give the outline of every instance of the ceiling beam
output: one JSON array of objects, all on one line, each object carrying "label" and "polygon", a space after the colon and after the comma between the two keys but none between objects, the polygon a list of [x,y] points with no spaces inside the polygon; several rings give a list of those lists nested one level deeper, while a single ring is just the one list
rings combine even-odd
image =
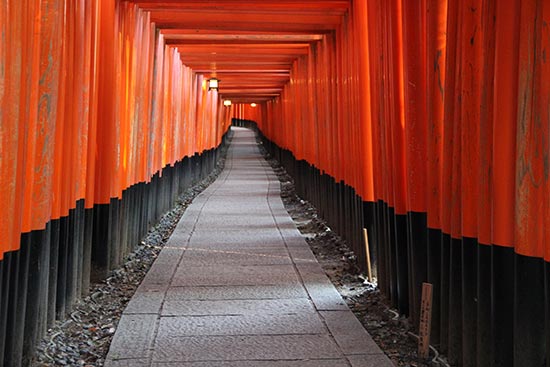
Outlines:
[{"label": "ceiling beam", "polygon": [[297,59],[308,57],[312,46],[337,29],[341,24],[350,7],[350,0],[186,0],[129,0],[150,13],[150,19],[161,33],[166,44],[177,49],[182,63],[207,79],[214,77],[220,79],[220,95],[239,101],[252,102],[272,99],[278,96],[290,79],[290,72]]}]

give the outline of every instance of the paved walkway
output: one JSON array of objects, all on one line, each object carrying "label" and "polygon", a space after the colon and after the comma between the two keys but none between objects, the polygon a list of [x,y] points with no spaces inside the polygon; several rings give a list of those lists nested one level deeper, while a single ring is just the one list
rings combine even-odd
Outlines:
[{"label": "paved walkway", "polygon": [[269,366],[316,367],[365,366],[388,367],[393,366],[350,311],[323,271],[286,211],[280,198],[279,182],[270,167],[260,155],[252,131],[234,127],[235,134],[229,151],[225,169],[217,180],[194,200],[186,211],[170,239],[130,302],[121,319],[107,358],[106,367],[132,366],[261,367]]}]

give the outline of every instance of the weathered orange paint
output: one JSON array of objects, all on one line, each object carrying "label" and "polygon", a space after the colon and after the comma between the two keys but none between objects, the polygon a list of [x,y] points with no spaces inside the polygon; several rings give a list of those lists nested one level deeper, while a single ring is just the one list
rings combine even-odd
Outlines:
[{"label": "weathered orange paint", "polygon": [[403,1],[403,35],[404,57],[404,73],[403,77],[407,82],[404,86],[405,124],[407,177],[407,211],[424,213],[427,209],[426,195],[427,175],[427,145],[428,131],[426,91],[427,77],[426,59],[427,55],[426,44],[426,5],[422,2],[411,2]]},{"label": "weathered orange paint", "polygon": [[463,70],[460,82],[459,99],[456,104],[461,107],[460,120],[455,122],[461,126],[460,146],[461,162],[460,182],[461,204],[461,228],[458,235],[473,238],[478,238],[478,215],[479,183],[481,175],[479,171],[480,141],[479,143],[480,131],[481,82],[483,76],[482,49],[484,34],[482,24],[482,13],[483,5],[481,0],[460,3],[462,14],[460,29],[461,35],[460,56],[460,63]]},{"label": "weathered orange paint", "polygon": [[455,102],[457,78],[457,70],[460,68],[456,65],[458,29],[457,29],[458,5],[456,1],[449,1],[447,11],[447,20],[446,45],[447,51],[445,69],[444,104],[443,131],[443,136],[441,180],[441,228],[444,233],[452,234],[452,212],[456,218],[458,199],[452,185],[453,181],[458,181],[453,165],[453,144],[456,140],[456,132],[454,131],[457,124],[453,123],[455,112]]},{"label": "weathered orange paint", "polygon": [[[542,20],[540,52],[537,55],[537,62],[540,66],[539,73],[537,77],[536,83],[538,83],[539,93],[539,99],[535,119],[545,125],[545,130],[548,131],[550,123],[550,83],[547,82],[550,78],[550,5],[546,2],[542,2]],[[543,165],[544,185],[542,197],[543,203],[543,212],[542,221],[543,231],[542,235],[544,243],[544,259],[550,262],[550,214],[550,200],[547,199],[550,194],[550,181],[549,177],[550,173],[550,155],[548,152],[550,148],[548,140],[543,140],[543,146],[544,152]]]},{"label": "weathered orange paint", "polygon": [[389,14],[390,28],[389,33],[391,37],[392,44],[391,49],[392,57],[391,83],[390,87],[392,92],[393,98],[390,108],[390,126],[393,132],[390,136],[392,137],[390,142],[391,146],[393,159],[391,167],[394,167],[393,178],[393,193],[395,214],[405,214],[407,210],[406,206],[407,200],[406,163],[406,150],[405,130],[407,123],[405,116],[405,94],[403,42],[403,25],[401,21],[403,15],[402,0],[394,0],[389,3]]},{"label": "weathered orange paint", "polygon": [[[307,57],[297,55],[291,67],[290,79],[278,98],[267,103],[266,117],[260,126],[267,136],[282,147],[292,150],[298,159],[305,159],[324,172],[355,187],[365,200],[382,200],[394,208],[396,213],[426,212],[429,228],[440,229],[456,238],[474,237],[484,244],[514,246],[520,238],[519,253],[541,257],[545,241],[545,205],[547,190],[521,179],[523,161],[535,173],[544,175],[546,143],[546,127],[537,125],[548,103],[540,101],[546,96],[545,47],[548,42],[546,28],[540,20],[549,11],[542,3],[470,1],[427,1],[414,4],[396,0],[389,2],[351,3],[348,14],[336,28],[334,35],[324,35],[312,43]],[[517,94],[523,89],[527,98],[527,129],[523,138],[518,138],[516,131],[521,116],[517,107],[524,107]],[[524,34],[523,59],[518,55],[520,34]],[[516,153],[517,143],[523,149]]]},{"label": "weathered orange paint", "polygon": [[[384,201],[399,214],[411,212],[427,213],[428,226],[456,237],[477,237],[481,243],[513,247],[522,255],[550,258],[548,239],[548,107],[548,4],[511,0],[495,2],[426,0],[415,3],[403,1],[273,1],[189,2],[142,0],[133,1],[35,0],[0,5],[0,25],[4,37],[0,44],[1,170],[0,200],[14,214],[0,221],[1,253],[18,248],[20,232],[43,228],[47,221],[65,216],[78,200],[85,199],[86,209],[119,197],[126,188],[138,182],[145,182],[167,165],[216,145],[233,117],[255,120],[268,138],[338,180],[352,186],[365,201]],[[221,79],[220,92],[208,92],[202,83],[213,75]],[[221,99],[233,99],[233,107],[223,107]]]},{"label": "weathered orange paint", "polygon": [[493,243],[492,238],[492,225],[493,179],[493,153],[492,146],[494,125],[493,127],[494,113],[494,97],[495,93],[493,79],[495,71],[496,13],[496,4],[492,2],[487,2],[483,5],[482,12],[482,32],[484,36],[482,42],[482,75],[480,87],[479,153],[479,174],[478,211],[478,243],[484,245],[489,245]]},{"label": "weathered orange paint", "polygon": [[549,178],[549,168],[548,153],[550,149],[549,144],[549,124],[548,115],[541,117],[540,110],[540,65],[543,57],[541,43],[542,18],[541,13],[542,2],[528,2],[522,1],[520,6],[519,37],[518,85],[516,166],[515,227],[515,249],[518,254],[537,257],[544,257],[544,246],[545,238],[544,219],[548,214],[545,210],[544,200],[548,200],[548,192],[544,192]]},{"label": "weathered orange paint", "polygon": [[516,128],[518,92],[518,81],[517,74],[518,68],[519,30],[519,8],[520,2],[516,0],[501,1],[496,6],[495,74],[504,76],[494,79],[494,127],[492,144],[493,148],[493,180],[494,186],[492,243],[507,246],[514,246],[515,240],[515,200],[516,184],[515,180],[516,162]]},{"label": "weathered orange paint", "polygon": [[[85,199],[86,209],[120,197],[125,189],[138,182],[146,182],[162,168],[183,158],[216,146],[230,123],[229,111],[219,110],[219,95],[200,89],[201,77],[181,62],[181,56],[174,47],[165,43],[163,37],[152,22],[150,13],[129,2],[121,1],[98,1],[34,0],[30,2],[1,3],[0,12],[2,41],[0,45],[0,133],[1,173],[0,201],[11,214],[0,219],[0,260],[5,252],[19,249],[20,233],[44,228],[47,222],[67,215],[80,199]],[[198,111],[195,107],[198,100],[205,101]]]},{"label": "weathered orange paint", "polygon": [[433,69],[427,69],[427,97],[426,95],[428,132],[430,137],[427,141],[427,182],[428,188],[427,199],[428,228],[441,229],[441,215],[442,211],[441,188],[443,131],[445,83],[446,43],[447,1],[441,0],[429,0],[427,4],[427,61],[428,67],[433,64]]},{"label": "weathered orange paint", "polygon": [[370,57],[369,48],[369,28],[367,22],[360,20],[368,18],[367,2],[354,2],[354,11],[357,18],[356,24],[358,36],[357,59],[359,60],[358,71],[358,77],[356,87],[360,94],[358,102],[360,109],[359,121],[356,129],[362,133],[359,134],[361,147],[359,156],[363,157],[360,169],[362,175],[359,183],[360,187],[359,194],[363,197],[365,201],[374,201],[375,197],[374,193],[373,164],[373,140],[372,119],[373,115],[371,112],[373,109],[371,97],[372,92],[370,67],[371,67],[371,58],[375,58],[375,56]]}]

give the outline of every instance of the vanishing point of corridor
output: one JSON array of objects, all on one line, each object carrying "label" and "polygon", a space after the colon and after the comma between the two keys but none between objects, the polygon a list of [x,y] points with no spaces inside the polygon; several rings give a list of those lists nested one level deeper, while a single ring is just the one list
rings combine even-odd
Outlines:
[{"label": "vanishing point of corridor", "polygon": [[[550,15],[550,0],[0,0],[0,315],[0,365],[7,367],[102,366],[141,366],[218,365],[365,366],[386,364],[451,367],[550,367]],[[306,241],[317,256],[321,236],[332,259],[317,258],[332,280],[335,272],[327,263],[348,268],[364,295],[351,294],[336,279],[334,283],[358,318],[354,318],[327,279],[282,206],[276,176],[281,178],[281,193],[287,209],[289,197],[310,205],[322,230]],[[219,171],[232,127],[236,128],[225,169],[217,181],[194,201],[170,238],[176,217]],[[130,262],[142,271],[130,288],[113,280],[126,277]],[[259,156],[251,130],[257,135],[267,162]],[[120,319],[121,312],[144,275],[145,279]],[[150,273],[145,270],[164,244],[164,249]],[[360,327],[359,318],[378,345]]]}]

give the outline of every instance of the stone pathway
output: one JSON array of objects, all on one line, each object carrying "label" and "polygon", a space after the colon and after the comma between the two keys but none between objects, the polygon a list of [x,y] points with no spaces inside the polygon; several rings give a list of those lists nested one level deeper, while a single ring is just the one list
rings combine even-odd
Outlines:
[{"label": "stone pathway", "polygon": [[393,366],[348,308],[325,274],[284,208],[280,196],[279,181],[260,154],[252,131],[236,127],[224,170],[217,180],[195,199],[186,211],[168,242],[125,310],[111,345],[106,363],[107,367],[137,366],[174,367],[179,366],[220,367],[295,367],[389,367]]}]

